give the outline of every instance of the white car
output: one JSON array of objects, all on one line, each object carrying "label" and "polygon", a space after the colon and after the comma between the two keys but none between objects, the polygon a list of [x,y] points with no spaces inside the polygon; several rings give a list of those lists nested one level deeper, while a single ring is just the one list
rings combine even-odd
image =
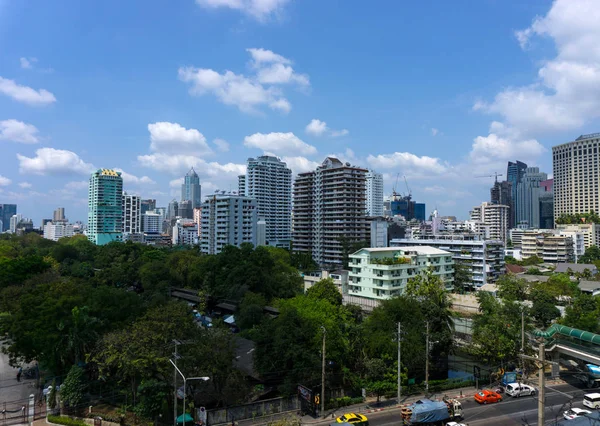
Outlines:
[{"label": "white car", "polygon": [[583,409],[577,408],[571,408],[563,413],[563,417],[567,420],[572,420],[576,418],[585,414],[591,414],[591,411]]},{"label": "white car", "polygon": [[536,389],[532,386],[526,384],[518,383],[511,383],[506,386],[505,393],[510,396],[514,397],[527,396],[534,396],[536,393]]},{"label": "white car", "polygon": [[465,424],[461,423],[454,422],[450,422],[445,425],[447,426],[466,426]]}]

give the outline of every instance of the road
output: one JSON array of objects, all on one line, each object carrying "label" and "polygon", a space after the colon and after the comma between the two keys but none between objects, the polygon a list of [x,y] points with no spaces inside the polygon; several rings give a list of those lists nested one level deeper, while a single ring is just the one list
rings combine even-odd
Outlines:
[{"label": "road", "polygon": [[[537,425],[537,412],[538,396],[514,398],[504,395],[505,399],[500,403],[484,405],[480,405],[470,398],[462,400],[464,415],[463,422],[471,426],[506,426]],[[557,419],[562,419],[562,414],[569,406],[569,396],[573,397],[573,407],[584,408],[582,404],[583,394],[590,392],[569,384],[546,386],[546,424],[550,424]],[[399,426],[399,410],[392,410],[369,414],[369,422],[371,426]]]},{"label": "road", "polygon": [[[22,379],[19,383],[16,379],[18,369],[10,366],[8,356],[0,351],[0,410],[5,409],[9,411],[15,411],[28,401],[29,395],[36,392],[35,384],[35,380]],[[0,348],[3,343],[0,341]]]}]

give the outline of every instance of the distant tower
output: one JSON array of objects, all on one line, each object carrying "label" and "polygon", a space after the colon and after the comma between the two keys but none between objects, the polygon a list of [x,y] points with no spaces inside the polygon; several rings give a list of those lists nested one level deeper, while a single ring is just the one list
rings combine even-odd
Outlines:
[{"label": "distant tower", "polygon": [[518,223],[517,216],[517,212],[520,208],[518,202],[517,189],[518,191],[518,185],[521,181],[524,175],[528,165],[520,161],[513,162],[509,161],[507,167],[507,180],[511,185],[512,206],[510,206],[512,211],[511,214],[511,222],[513,222],[508,225],[515,228]]},{"label": "distant tower", "polygon": [[367,207],[367,216],[383,216],[383,175],[370,170],[366,175],[366,185]]},{"label": "distant tower", "polygon": [[125,192],[123,195],[123,202],[124,206],[123,215],[123,234],[137,234],[141,233],[141,200],[140,196],[134,195],[130,195]]},{"label": "distant tower", "polygon": [[181,201],[188,200],[192,202],[192,209],[200,207],[201,203],[201,189],[200,180],[198,175],[192,167],[189,172],[185,175],[184,180],[181,189]]},{"label": "distant tower", "polygon": [[98,245],[103,245],[113,241],[122,241],[123,217],[123,180],[120,172],[108,169],[99,169],[91,175],[89,182],[88,205],[88,239],[92,242]]}]

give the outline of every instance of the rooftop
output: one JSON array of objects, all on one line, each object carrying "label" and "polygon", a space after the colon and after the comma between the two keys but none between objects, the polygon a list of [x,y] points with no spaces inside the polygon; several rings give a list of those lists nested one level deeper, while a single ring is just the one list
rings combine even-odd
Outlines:
[{"label": "rooftop", "polygon": [[587,269],[592,273],[597,270],[596,266],[592,264],[586,264],[564,263],[559,263],[556,267],[555,272],[559,273],[566,273],[569,268],[573,273],[577,272],[582,273]]},{"label": "rooftop", "polygon": [[413,251],[419,254],[430,254],[447,255],[451,255],[451,253],[443,250],[428,246],[405,246],[401,247],[393,247],[371,248],[365,248],[360,250],[355,253],[362,251],[366,251],[370,253],[389,252],[395,252],[402,251],[404,252],[409,251]]}]

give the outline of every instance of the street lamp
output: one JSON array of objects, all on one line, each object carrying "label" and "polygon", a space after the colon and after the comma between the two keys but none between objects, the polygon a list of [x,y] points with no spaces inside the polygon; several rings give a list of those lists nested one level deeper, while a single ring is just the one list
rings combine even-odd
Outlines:
[{"label": "street lamp", "polygon": [[206,381],[210,380],[210,378],[206,376],[200,377],[194,377],[186,378],[176,365],[170,358],[169,360],[170,362],[181,376],[182,377],[184,382],[183,391],[183,425],[181,426],[185,426],[186,418],[185,416],[186,412],[186,404],[185,406],[186,398],[186,387],[187,381],[196,380]]}]

